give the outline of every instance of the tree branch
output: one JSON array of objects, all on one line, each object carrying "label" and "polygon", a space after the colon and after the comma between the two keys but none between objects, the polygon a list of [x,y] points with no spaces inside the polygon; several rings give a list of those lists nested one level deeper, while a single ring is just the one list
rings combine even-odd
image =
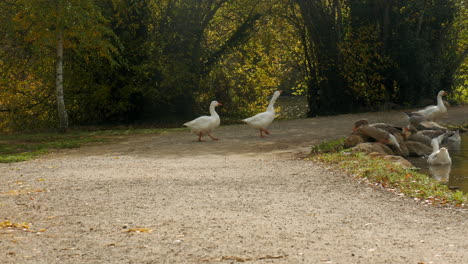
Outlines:
[{"label": "tree branch", "polygon": [[216,52],[212,53],[205,64],[203,68],[205,73],[209,72],[211,68],[230,48],[234,47],[249,37],[249,31],[254,27],[255,23],[262,15],[258,13],[256,13],[244,21],[231,36]]}]

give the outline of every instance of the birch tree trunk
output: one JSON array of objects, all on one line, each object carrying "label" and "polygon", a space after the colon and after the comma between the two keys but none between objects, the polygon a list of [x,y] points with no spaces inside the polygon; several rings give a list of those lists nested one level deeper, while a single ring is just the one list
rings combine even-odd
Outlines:
[{"label": "birch tree trunk", "polygon": [[59,130],[65,133],[68,128],[68,117],[67,112],[65,107],[63,87],[63,30],[62,25],[59,24],[57,28],[57,46],[56,69],[56,85],[57,101],[57,105],[59,121]]}]

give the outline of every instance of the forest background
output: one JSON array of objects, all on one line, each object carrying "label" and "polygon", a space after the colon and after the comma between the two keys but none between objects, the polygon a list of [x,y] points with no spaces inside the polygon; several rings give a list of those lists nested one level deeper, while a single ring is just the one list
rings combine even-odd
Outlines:
[{"label": "forest background", "polygon": [[217,100],[223,103],[220,114],[226,119],[237,120],[261,111],[274,90],[283,90],[285,95],[305,95],[309,104],[308,117],[379,109],[383,106],[413,108],[434,102],[437,92],[443,89],[450,93],[449,101],[455,104],[468,103],[468,12],[465,0],[184,0],[0,0],[0,131],[8,132],[56,128],[64,132],[70,126],[151,123],[180,123],[205,111],[210,101]]}]

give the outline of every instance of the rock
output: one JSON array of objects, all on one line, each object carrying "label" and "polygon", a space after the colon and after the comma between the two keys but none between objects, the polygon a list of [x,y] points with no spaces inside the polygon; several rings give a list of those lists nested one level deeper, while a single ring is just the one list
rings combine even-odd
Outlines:
[{"label": "rock", "polygon": [[406,141],[401,143],[401,146],[405,145],[404,146],[407,148],[409,152],[409,156],[414,156],[419,157],[428,155],[432,153],[432,148],[419,142],[413,141]]},{"label": "rock", "polygon": [[353,134],[349,136],[345,139],[344,146],[346,148],[350,148],[355,146],[361,143],[364,143],[365,141],[362,136],[355,134]]},{"label": "rock", "polygon": [[395,155],[404,157],[408,157],[409,155],[409,151],[406,145],[400,143],[400,148],[398,148],[395,146],[389,146]]},{"label": "rock", "polygon": [[384,159],[393,163],[398,164],[405,169],[411,169],[415,168],[409,161],[402,157],[398,156],[391,155],[387,155],[380,153],[375,152],[367,154],[372,157],[378,157]]},{"label": "rock", "polygon": [[370,153],[375,152],[389,155],[393,155],[393,151],[386,145],[382,143],[378,142],[367,142],[365,143],[361,143],[352,148],[352,152],[361,152]]}]

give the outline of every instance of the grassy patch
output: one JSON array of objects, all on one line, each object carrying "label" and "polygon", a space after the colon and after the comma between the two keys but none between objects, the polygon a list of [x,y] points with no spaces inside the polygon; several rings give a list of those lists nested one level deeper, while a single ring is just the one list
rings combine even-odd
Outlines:
[{"label": "grassy patch", "polygon": [[312,147],[311,154],[327,153],[341,151],[339,150],[343,150],[345,138],[339,138],[341,139],[324,142],[321,143],[321,144]]},{"label": "grassy patch", "polygon": [[465,125],[447,125],[447,128],[450,130],[454,131],[458,130],[463,133],[464,132],[468,132],[468,124],[463,124]]},{"label": "grassy patch", "polygon": [[96,142],[103,142],[115,139],[119,136],[134,134],[149,134],[160,133],[166,131],[174,131],[183,130],[183,128],[178,128],[176,129],[120,129],[97,131],[71,131],[67,133],[57,133],[53,132],[49,133],[17,134],[4,136],[0,137],[0,163],[8,163],[13,162],[26,161],[55,149],[78,148],[84,144]]},{"label": "grassy patch", "polygon": [[[352,174],[360,178],[364,178],[374,184],[379,185],[389,190],[401,193],[408,196],[418,198],[435,205],[441,205],[448,204],[458,206],[465,206],[468,202],[468,195],[458,191],[454,192],[445,185],[427,175],[418,172],[414,170],[405,169],[396,164],[377,157],[371,157],[361,153],[357,153],[353,154],[345,151],[334,151],[336,152],[322,153],[313,156],[310,158],[335,166]],[[328,144],[331,146],[335,146],[336,142]],[[334,149],[339,149],[338,147],[331,147]]]}]

